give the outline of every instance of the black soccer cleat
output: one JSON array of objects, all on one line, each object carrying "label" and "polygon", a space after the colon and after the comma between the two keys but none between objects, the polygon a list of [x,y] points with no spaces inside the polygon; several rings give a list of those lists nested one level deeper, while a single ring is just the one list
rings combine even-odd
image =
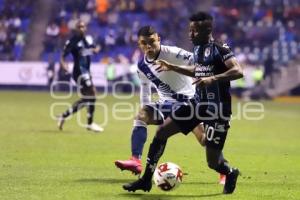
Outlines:
[{"label": "black soccer cleat", "polygon": [[226,181],[224,187],[223,194],[232,194],[234,192],[236,185],[238,177],[240,174],[239,170],[237,168],[233,168],[231,174],[230,172],[227,176],[226,174]]},{"label": "black soccer cleat", "polygon": [[123,189],[128,191],[131,192],[135,192],[137,190],[143,190],[144,192],[148,192],[150,191],[152,187],[152,183],[150,179],[150,181],[146,181],[142,178],[138,179],[137,181],[123,185]]}]

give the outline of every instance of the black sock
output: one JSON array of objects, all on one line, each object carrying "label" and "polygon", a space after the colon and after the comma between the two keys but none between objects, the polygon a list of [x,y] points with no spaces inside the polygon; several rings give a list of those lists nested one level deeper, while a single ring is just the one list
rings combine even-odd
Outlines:
[{"label": "black sock", "polygon": [[87,120],[88,124],[92,124],[94,115],[95,107],[95,99],[89,99],[87,105]]},{"label": "black sock", "polygon": [[72,107],[63,113],[62,116],[64,118],[66,118],[72,114],[76,113],[76,112],[84,106],[85,101],[82,99],[81,99],[77,101],[72,105]]},{"label": "black sock", "polygon": [[219,173],[221,174],[228,175],[231,171],[232,170],[228,163],[223,161],[224,162],[221,162],[217,168],[215,170]]},{"label": "black sock", "polygon": [[155,136],[150,146],[147,159],[147,162],[144,174],[142,178],[145,180],[150,181],[151,181],[152,177],[156,167],[158,161],[162,154],[163,154],[167,141],[165,141],[161,140],[156,137]]}]

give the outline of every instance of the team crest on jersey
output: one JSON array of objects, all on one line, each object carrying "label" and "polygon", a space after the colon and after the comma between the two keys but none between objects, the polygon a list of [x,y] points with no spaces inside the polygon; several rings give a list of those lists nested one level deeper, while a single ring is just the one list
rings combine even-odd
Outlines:
[{"label": "team crest on jersey", "polygon": [[207,47],[204,52],[204,57],[208,57],[210,54],[210,49],[211,48]]},{"label": "team crest on jersey", "polygon": [[153,76],[149,73],[146,74],[146,75],[148,79],[151,79],[152,77]]}]

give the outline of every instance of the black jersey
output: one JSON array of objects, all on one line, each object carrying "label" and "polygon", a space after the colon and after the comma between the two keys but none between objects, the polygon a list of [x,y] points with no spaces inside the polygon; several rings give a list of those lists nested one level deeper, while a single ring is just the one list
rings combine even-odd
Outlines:
[{"label": "black jersey", "polygon": [[[211,40],[208,44],[194,47],[195,73],[195,78],[200,78],[207,77],[223,73],[228,69],[225,64],[226,60],[233,57],[234,55],[233,53],[227,45],[228,44],[222,44]],[[229,117],[231,114],[231,104],[230,85],[230,81],[217,81],[206,87],[201,87],[197,86],[196,91],[195,98],[200,102],[207,102],[209,106],[208,105],[208,110],[214,113],[218,114],[218,117],[222,116]]]},{"label": "black jersey", "polygon": [[81,36],[75,35],[68,40],[67,40],[64,47],[63,56],[65,57],[70,53],[72,54],[74,61],[73,76],[75,80],[76,78],[80,76],[87,73],[90,73],[90,66],[91,60],[90,56],[94,53],[93,52],[90,48],[95,48],[92,37],[90,36]]}]

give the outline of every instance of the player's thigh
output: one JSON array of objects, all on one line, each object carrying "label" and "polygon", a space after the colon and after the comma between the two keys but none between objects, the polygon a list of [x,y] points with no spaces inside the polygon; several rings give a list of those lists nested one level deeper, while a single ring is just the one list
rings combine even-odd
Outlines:
[{"label": "player's thigh", "polygon": [[140,111],[138,115],[138,119],[143,121],[147,123],[148,124],[156,125],[160,125],[163,124],[165,118],[169,116],[172,110],[172,104],[168,105],[163,104],[159,103],[150,103],[152,104],[145,105]]},{"label": "player's thigh", "polygon": [[162,125],[160,125],[156,133],[156,137],[162,140],[166,140],[173,135],[177,134],[177,133],[181,132],[180,127],[172,120],[173,119],[169,117],[165,119]]},{"label": "player's thigh", "polygon": [[205,133],[206,137],[205,140],[206,146],[213,149],[220,150],[222,151],[223,148],[226,140],[228,131],[230,127],[229,122],[230,121],[223,120],[217,119],[219,120],[210,120],[205,122],[204,125]]},{"label": "player's thigh", "polygon": [[198,117],[196,114],[197,110],[195,110],[195,108],[196,104],[195,104],[191,103],[193,104],[183,105],[178,108],[178,109],[173,112],[172,112],[171,116],[170,116],[180,129],[182,133],[186,135],[193,130],[201,123],[202,119],[198,118]]}]

